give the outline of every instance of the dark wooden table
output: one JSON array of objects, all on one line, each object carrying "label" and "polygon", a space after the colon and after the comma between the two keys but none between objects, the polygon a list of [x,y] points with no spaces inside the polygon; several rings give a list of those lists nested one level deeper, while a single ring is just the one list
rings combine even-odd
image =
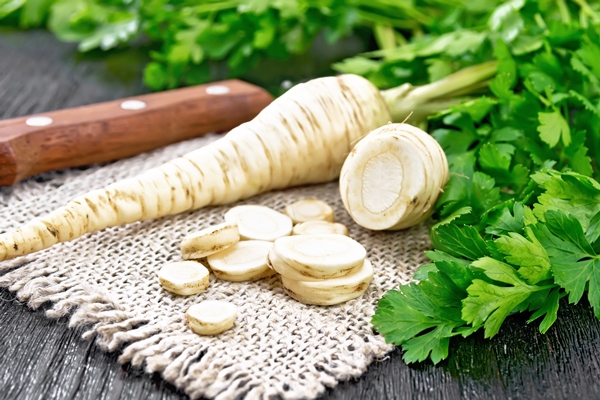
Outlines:
[{"label": "dark wooden table", "polygon": [[[600,323],[594,316],[587,302],[574,306],[564,301],[561,305],[558,322],[544,335],[538,333],[536,325],[528,326],[523,317],[510,317],[494,340],[485,340],[481,334],[467,339],[457,339],[451,342],[450,358],[434,367],[430,362],[407,366],[402,360],[400,351],[395,351],[386,360],[372,364],[360,379],[342,383],[324,394],[323,399],[577,399],[600,399]],[[179,399],[187,397],[160,378],[117,363],[117,354],[102,353],[93,343],[80,339],[81,330],[68,328],[68,319],[52,320],[44,316],[44,307],[34,311],[21,304],[9,290],[0,290],[0,400],[19,399]],[[144,59],[133,52],[82,56],[77,54],[73,45],[59,43],[47,33],[37,31],[22,33],[0,30],[0,119],[42,112],[117,98],[144,92],[139,73]],[[2,189],[2,195],[10,195],[10,189]]]}]

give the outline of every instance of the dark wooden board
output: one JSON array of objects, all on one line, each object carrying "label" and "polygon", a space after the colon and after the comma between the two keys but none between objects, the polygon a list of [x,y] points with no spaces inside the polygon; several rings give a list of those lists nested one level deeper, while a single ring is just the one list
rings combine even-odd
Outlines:
[{"label": "dark wooden board", "polygon": [[[343,383],[325,393],[323,399],[586,399],[600,399],[600,325],[586,301],[574,306],[562,301],[558,321],[546,335],[539,334],[536,324],[527,325],[525,317],[510,317],[499,334],[491,340],[485,340],[481,334],[465,339],[457,339],[452,342],[449,359],[435,366],[430,363],[407,365],[401,360],[401,351],[395,351],[385,360],[373,363],[361,378]],[[44,306],[37,310],[30,310],[16,299],[14,294],[2,288],[0,297],[0,400],[57,399],[185,399],[185,395],[156,375],[148,375],[139,370],[117,364],[117,354],[104,353],[92,343],[80,338],[81,330],[68,328],[68,319],[52,320],[44,316]],[[59,43],[48,33],[37,31],[21,33],[0,30],[0,119],[88,104],[145,93],[138,75],[144,59],[134,52],[115,53],[107,57],[77,55],[73,45]],[[1,189],[4,195],[10,195],[10,189]]]}]

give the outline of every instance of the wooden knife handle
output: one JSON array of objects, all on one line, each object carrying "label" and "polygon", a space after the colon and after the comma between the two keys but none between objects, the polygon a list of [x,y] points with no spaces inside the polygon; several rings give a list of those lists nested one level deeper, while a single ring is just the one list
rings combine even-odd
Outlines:
[{"label": "wooden knife handle", "polygon": [[233,79],[202,85],[143,95],[52,112],[0,121],[0,186],[8,186],[41,172],[114,160],[131,156],[179,141],[211,132],[223,132],[251,119],[273,100],[272,96],[262,88]]}]

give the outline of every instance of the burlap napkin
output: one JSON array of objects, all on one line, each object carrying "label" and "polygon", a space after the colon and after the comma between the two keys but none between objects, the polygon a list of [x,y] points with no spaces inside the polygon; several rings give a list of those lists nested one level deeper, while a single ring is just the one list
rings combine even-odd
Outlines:
[{"label": "burlap napkin", "polygon": [[[223,221],[223,215],[231,206],[211,207],[175,216],[103,230],[31,255],[0,263],[0,285],[18,293],[18,298],[34,309],[49,300],[54,306],[46,314],[53,319],[69,314],[71,326],[86,325],[85,339],[94,339],[103,350],[120,352],[120,361],[142,367],[148,372],[160,372],[165,380],[184,390],[192,398],[203,396],[216,399],[257,398],[313,399],[340,381],[361,375],[370,363],[385,356],[393,348],[371,330],[370,320],[378,301],[384,292],[410,280],[415,268],[425,261],[424,251],[430,247],[426,225],[395,233],[373,233],[354,224],[343,207],[336,182],[297,188],[265,194],[237,204],[261,204],[282,211],[287,203],[314,196],[334,206],[336,220],[349,226],[350,236],[364,245],[375,270],[375,275],[366,293],[360,298],[335,306],[310,306],[295,301],[285,293],[277,276],[252,283],[235,283],[217,280],[211,274],[211,285],[204,293],[189,297],[175,297],[161,289],[156,273],[166,262],[180,260],[179,241],[188,233]],[[47,213],[77,195],[140,172],[214,140],[219,136],[209,135],[125,160],[84,170],[76,169],[42,175],[46,179],[31,180],[0,191],[0,232],[8,231],[36,216]],[[192,333],[186,325],[184,313],[189,306],[204,299],[222,299],[235,303],[240,310],[234,328],[218,336],[204,337]]]}]

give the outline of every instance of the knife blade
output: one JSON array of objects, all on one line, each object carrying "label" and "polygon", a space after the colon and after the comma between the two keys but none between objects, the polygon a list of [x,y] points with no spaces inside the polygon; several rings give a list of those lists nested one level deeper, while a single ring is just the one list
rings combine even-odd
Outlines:
[{"label": "knife blade", "polygon": [[235,79],[231,79],[202,85],[147,94],[84,106],[15,118],[0,121],[0,186],[8,186],[43,172],[110,161],[128,157],[176,142],[214,132],[224,132],[252,119],[274,99],[270,94],[260,87]]}]

